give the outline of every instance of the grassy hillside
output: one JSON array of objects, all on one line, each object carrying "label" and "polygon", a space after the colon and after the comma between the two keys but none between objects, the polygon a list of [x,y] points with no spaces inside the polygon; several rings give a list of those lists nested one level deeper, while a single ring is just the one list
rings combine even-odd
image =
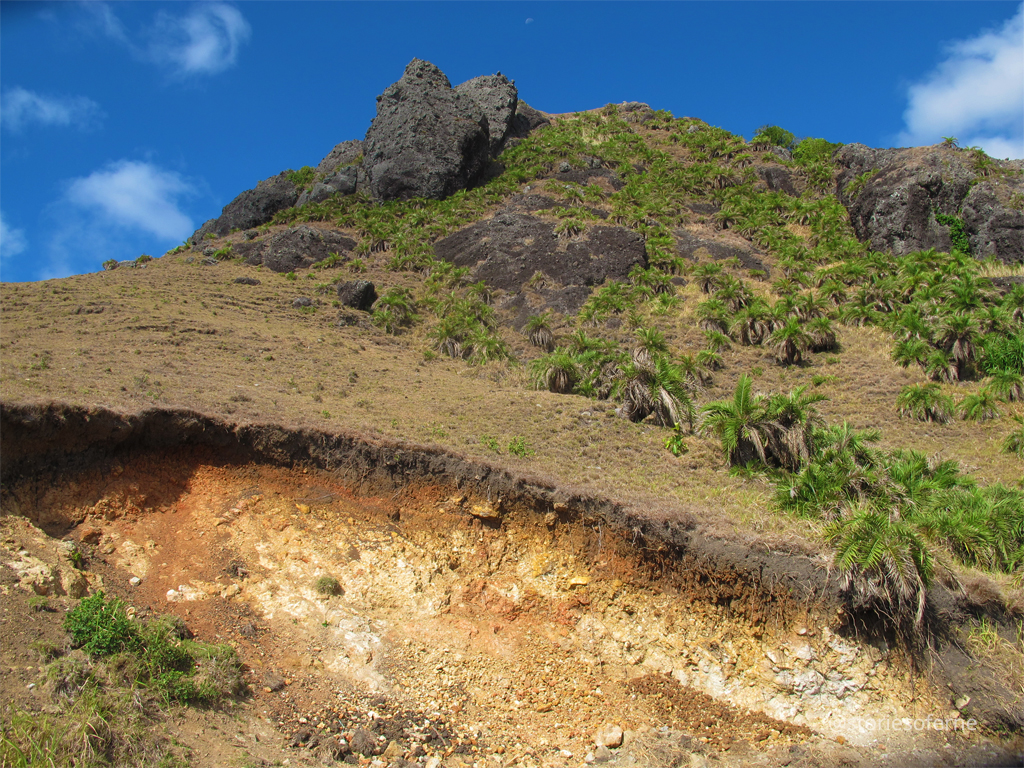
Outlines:
[{"label": "grassy hillside", "polygon": [[[834,144],[818,138],[797,143],[791,157],[775,148],[792,140],[783,130],[765,130],[751,142],[695,119],[675,119],[666,112],[621,114],[614,106],[560,118],[501,155],[503,171],[484,186],[443,200],[378,203],[353,195],[279,213],[265,234],[303,223],[343,232],[358,242],[355,251],[285,276],[245,265],[233,255],[242,232],[112,271],[3,288],[1,382],[5,401],[57,400],[130,409],[178,405],[246,421],[275,421],[431,444],[634,502],[656,514],[691,514],[708,532],[814,552],[827,540],[866,589],[881,590],[915,616],[921,585],[978,567],[1001,582],[1010,603],[1024,554],[1024,502],[1020,492],[1024,357],[1024,285],[1005,284],[1022,270],[977,262],[965,253],[874,254],[855,239],[835,191]],[[518,299],[435,257],[433,243],[472,222],[492,216],[525,191],[556,203],[536,213],[567,243],[598,223],[623,226],[644,236],[649,264],[623,281],[596,286],[579,313],[566,316],[545,308],[542,273],[524,285]],[[335,284],[356,278],[372,280],[382,297],[369,314],[338,307]],[[771,189],[765,179],[781,178],[793,194]],[[587,180],[586,168],[614,172]]]}]

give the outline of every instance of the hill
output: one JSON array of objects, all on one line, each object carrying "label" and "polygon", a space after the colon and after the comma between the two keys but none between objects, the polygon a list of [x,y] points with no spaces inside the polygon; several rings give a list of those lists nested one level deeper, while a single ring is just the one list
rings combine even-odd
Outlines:
[{"label": "hill", "polygon": [[[856,713],[935,714],[1020,738],[1024,533],[1020,420],[1024,415],[1024,168],[955,145],[889,151],[804,138],[767,125],[749,142],[704,122],[629,103],[571,115],[543,115],[520,103],[513,84],[499,74],[452,88],[436,67],[416,60],[383,96],[365,141],[340,143],[321,163],[259,182],[175,251],[63,280],[3,287],[0,371],[5,519],[12,558],[23,549],[61,577],[10,579],[71,606],[73,573],[56,540],[66,536],[88,564],[84,584],[175,612],[207,640],[231,638],[254,675],[256,696],[296,738],[315,717],[351,744],[372,706],[396,709],[368,730],[417,760],[399,704],[445,713],[445,747],[476,740],[525,763],[572,760],[523,737],[527,752],[494,722],[470,737],[470,718],[507,717],[525,700],[533,714],[520,723],[579,753],[588,738],[541,717],[563,701],[562,722],[625,718],[635,727],[633,758],[655,748],[639,725],[670,724],[677,752],[782,765],[798,744],[824,763],[870,764],[872,737],[852,737]],[[657,709],[681,684],[745,713],[737,752],[719,731]],[[563,685],[580,664],[611,698],[604,708]],[[297,668],[312,681],[295,701],[282,700],[271,674]],[[444,657],[460,633],[458,620],[509,643],[468,640],[456,662]],[[353,650],[351,633],[386,639],[385,667]],[[196,560],[174,538],[192,527],[211,532]],[[434,699],[422,670],[450,666],[452,677]],[[394,563],[409,561],[415,574],[440,573],[446,592],[425,575],[414,589]],[[503,676],[530,682],[500,702],[490,696]],[[162,588],[195,585],[211,599],[176,601]],[[355,686],[345,715],[330,697],[339,678]],[[317,547],[335,537],[358,552],[343,562]],[[340,579],[338,594],[312,594],[307,585],[327,574]],[[899,679],[905,671],[939,686],[909,695]],[[240,557],[248,574],[229,596],[223,579]],[[322,663],[289,661],[285,646],[298,642]],[[303,564],[269,566],[254,553],[287,563],[294,547],[309,548]],[[934,748],[928,734],[895,741],[897,749]],[[20,693],[28,679],[7,676],[26,712],[40,705]],[[435,744],[429,752],[454,763],[464,754]],[[141,567],[168,575],[127,584]],[[958,760],[981,760],[968,739]],[[347,662],[325,659],[340,641]],[[317,732],[321,756],[332,740]],[[25,646],[4,652],[25,661]]]}]

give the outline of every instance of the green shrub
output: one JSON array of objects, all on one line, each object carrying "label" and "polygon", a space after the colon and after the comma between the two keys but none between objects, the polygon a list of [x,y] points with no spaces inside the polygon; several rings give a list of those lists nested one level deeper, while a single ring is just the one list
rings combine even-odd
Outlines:
[{"label": "green shrub", "polygon": [[950,228],[950,237],[953,250],[966,255],[970,255],[970,241],[963,221],[958,217],[942,214],[935,212],[935,217],[937,222]]},{"label": "green shrub", "polygon": [[757,129],[755,136],[751,143],[759,143],[759,140],[772,145],[787,149],[793,149],[795,145],[795,135],[791,132],[775,125],[763,125]]},{"label": "green shrub", "polygon": [[806,138],[798,142],[793,150],[793,159],[802,165],[809,165],[813,163],[831,163],[833,153],[844,145],[843,144],[830,142],[822,138]]},{"label": "green shrub", "polygon": [[329,575],[325,575],[318,578],[314,584],[314,588],[317,593],[322,595],[329,596],[341,594],[342,590],[341,586],[337,579]]},{"label": "green shrub", "polygon": [[65,617],[64,627],[71,635],[72,643],[94,658],[116,660],[127,684],[138,683],[156,690],[167,703],[211,702],[227,695],[234,695],[242,690],[241,666],[233,649],[226,645],[211,645],[186,640],[187,631],[180,620],[170,617],[143,623],[130,618],[120,600],[106,600],[102,591],[79,602]]},{"label": "green shrub", "polygon": [[92,656],[105,656],[124,651],[134,651],[140,647],[141,642],[135,622],[127,616],[122,603],[115,598],[109,602],[105,601],[104,593],[100,591],[82,600],[65,616],[64,627],[71,635],[74,644]]},{"label": "green shrub", "polygon": [[297,171],[288,171],[286,178],[293,183],[296,187],[304,189],[311,185],[315,178],[316,174],[315,169],[309,166],[304,166]]}]

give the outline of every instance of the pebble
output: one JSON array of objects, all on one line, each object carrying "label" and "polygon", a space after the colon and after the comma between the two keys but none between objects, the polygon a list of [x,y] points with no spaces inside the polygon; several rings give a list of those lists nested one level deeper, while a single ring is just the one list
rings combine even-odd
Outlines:
[{"label": "pebble", "polygon": [[594,737],[594,743],[599,747],[616,748],[622,745],[624,736],[623,729],[618,725],[609,723],[604,725],[595,732]]},{"label": "pebble", "polygon": [[142,580],[138,576],[134,576],[129,579],[129,584],[132,586],[136,586],[140,585]]}]

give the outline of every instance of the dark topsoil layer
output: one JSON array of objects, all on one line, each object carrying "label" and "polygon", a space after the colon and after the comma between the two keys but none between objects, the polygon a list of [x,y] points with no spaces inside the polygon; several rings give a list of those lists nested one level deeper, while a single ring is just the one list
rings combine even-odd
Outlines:
[{"label": "dark topsoil layer", "polygon": [[[769,550],[763,545],[712,538],[698,531],[696,521],[687,515],[636,509],[616,501],[567,489],[545,479],[523,476],[432,447],[368,439],[355,435],[268,424],[234,424],[212,416],[182,409],[153,409],[131,414],[54,403],[35,405],[0,402],[0,474],[4,498],[27,485],[52,487],[83,471],[145,452],[193,448],[203,456],[215,455],[224,463],[256,463],[329,471],[350,485],[357,494],[377,494],[417,484],[449,486],[487,498],[501,498],[504,509],[544,515],[555,513],[562,522],[606,526],[606,533],[626,543],[649,567],[648,575],[667,588],[693,592],[758,626],[784,626],[799,620],[819,621],[891,648],[895,638],[881,612],[843,591],[839,578],[805,553]],[[1001,729],[1024,731],[1024,716],[1005,706],[1012,699],[996,675],[977,667],[955,642],[956,627],[985,612],[998,622],[1009,624],[1008,618],[990,605],[982,607],[938,585],[929,590],[926,623],[934,646],[929,656],[938,681],[975,697],[979,705],[974,716]]]}]

